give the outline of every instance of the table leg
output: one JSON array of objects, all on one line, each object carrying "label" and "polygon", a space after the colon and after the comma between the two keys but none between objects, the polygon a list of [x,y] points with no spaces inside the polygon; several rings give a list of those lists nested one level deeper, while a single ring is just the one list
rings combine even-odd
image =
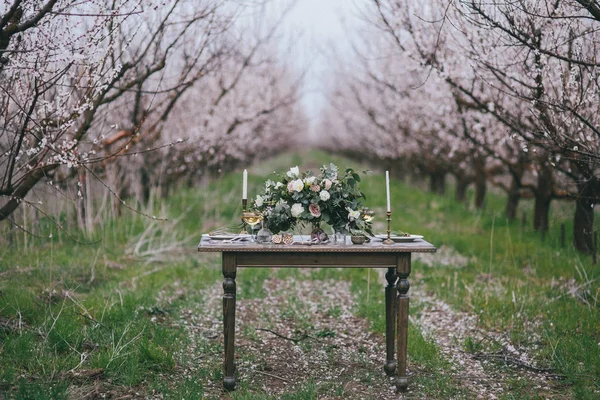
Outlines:
[{"label": "table leg", "polygon": [[398,366],[396,387],[399,392],[405,392],[408,387],[408,377],[406,376],[407,358],[407,341],[408,331],[409,309],[409,298],[408,293],[410,286],[408,278],[411,271],[411,253],[404,253],[398,255],[397,271],[399,276],[398,286],[398,299],[397,330],[398,346],[397,350]]},{"label": "table leg", "polygon": [[396,306],[397,288],[396,284],[397,278],[397,272],[395,267],[393,268],[389,268],[385,276],[387,283],[385,290],[386,322],[386,361],[384,365],[384,370],[388,376],[392,376],[396,371],[397,364],[395,360],[396,321]]},{"label": "table leg", "polygon": [[223,386],[228,391],[234,391],[236,385],[234,362],[235,321],[236,289],[236,261],[234,255],[227,254],[223,254],[222,264],[224,280],[223,285],[224,292],[223,299],[224,344],[224,369]]}]

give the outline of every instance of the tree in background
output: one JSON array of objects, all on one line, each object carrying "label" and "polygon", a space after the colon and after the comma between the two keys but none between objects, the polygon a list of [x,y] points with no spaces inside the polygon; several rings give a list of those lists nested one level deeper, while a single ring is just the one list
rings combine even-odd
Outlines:
[{"label": "tree in background", "polygon": [[[141,198],[147,198],[151,186],[187,175],[176,172],[183,167],[189,176],[196,171],[191,159],[212,160],[205,165],[219,168],[288,144],[283,138],[273,140],[275,129],[270,121],[285,120],[280,115],[296,114],[298,118],[286,120],[288,127],[302,120],[295,107],[297,84],[281,78],[283,69],[265,49],[276,27],[271,27],[248,46],[248,34],[241,40],[234,27],[237,19],[247,6],[244,2],[225,3],[213,0],[134,1],[116,0],[50,0],[44,3],[28,0],[5,1],[0,16],[0,200],[0,219],[15,223],[11,216],[22,202],[45,214],[43,202],[36,193],[41,182],[61,193],[75,184],[81,217],[89,221],[92,199],[99,194],[91,192],[90,176],[111,195],[116,205],[134,208],[126,199],[132,182],[143,188]],[[249,95],[253,89],[261,89],[261,98]],[[221,122],[228,119],[227,128],[221,131]],[[251,139],[246,147],[239,145],[244,139]]]},{"label": "tree in background", "polygon": [[[374,0],[365,12],[370,26],[375,27],[368,42],[380,44],[382,31],[386,42],[379,46],[369,46],[365,58],[370,66],[367,71],[358,69],[356,80],[363,81],[362,88],[352,96],[358,109],[366,102],[357,99],[369,92],[371,99],[380,98],[367,104],[372,108],[363,115],[364,124],[383,127],[372,115],[384,115],[396,122],[387,124],[388,134],[401,138],[402,158],[422,161],[435,152],[434,147],[441,144],[452,157],[430,157],[440,170],[448,171],[458,165],[456,176],[484,176],[487,181],[506,190],[508,197],[506,212],[508,218],[515,219],[519,198],[532,196],[535,200],[534,228],[543,231],[548,230],[550,203],[555,198],[571,198],[576,200],[574,245],[584,252],[592,252],[593,206],[597,200],[597,178],[594,173],[598,162],[598,108],[599,104],[597,74],[598,43],[597,24],[600,9],[595,2],[563,1],[550,3],[542,1],[505,3],[441,1],[400,3],[387,0]],[[406,123],[406,114],[415,122]],[[340,87],[347,87],[347,81],[341,81]],[[417,140],[418,146],[408,144]],[[347,119],[347,113],[338,116]]]}]

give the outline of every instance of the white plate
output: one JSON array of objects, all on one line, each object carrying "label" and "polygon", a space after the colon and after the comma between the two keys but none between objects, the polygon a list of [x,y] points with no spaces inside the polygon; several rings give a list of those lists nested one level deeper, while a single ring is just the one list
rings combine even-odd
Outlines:
[{"label": "white plate", "polygon": [[[424,237],[421,235],[399,236],[396,236],[392,235],[389,238],[395,242],[410,242],[414,241],[418,239],[422,239]],[[379,234],[375,236],[382,240],[388,239],[387,238],[387,234]]]},{"label": "white plate", "polygon": [[202,236],[209,239],[216,240],[230,240],[234,239],[239,240],[248,240],[252,238],[252,236],[248,234],[226,235],[222,234],[216,235],[203,234]]}]

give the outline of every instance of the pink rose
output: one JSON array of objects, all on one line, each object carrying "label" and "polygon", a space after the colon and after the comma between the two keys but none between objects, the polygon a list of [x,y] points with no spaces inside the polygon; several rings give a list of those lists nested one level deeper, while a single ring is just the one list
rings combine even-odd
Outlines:
[{"label": "pink rose", "polygon": [[316,217],[317,218],[321,216],[321,213],[319,205],[311,203],[309,206],[309,210],[312,216]]},{"label": "pink rose", "polygon": [[324,183],[325,190],[329,190],[330,189],[332,185],[332,181],[328,179],[326,179],[325,178]]},{"label": "pink rose", "polygon": [[311,184],[310,189],[315,192],[319,192],[321,189],[319,185],[318,184],[316,185],[312,185]]},{"label": "pink rose", "polygon": [[290,181],[287,186],[288,192],[290,192],[290,193],[294,191],[293,186],[293,181]]}]

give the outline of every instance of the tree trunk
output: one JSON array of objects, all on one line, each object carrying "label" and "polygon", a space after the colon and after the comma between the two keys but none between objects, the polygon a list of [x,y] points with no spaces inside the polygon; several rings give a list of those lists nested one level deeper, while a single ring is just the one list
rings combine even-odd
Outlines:
[{"label": "tree trunk", "polygon": [[466,202],[466,196],[468,187],[470,183],[469,179],[465,178],[461,175],[457,175],[456,178],[456,188],[455,197],[456,201],[462,203]]},{"label": "tree trunk", "polygon": [[1,194],[10,200],[0,207],[0,221],[10,217],[10,216],[20,204],[30,190],[45,176],[50,172],[57,168],[58,165],[52,164],[34,170],[25,177],[14,190],[7,190]]},{"label": "tree trunk", "polygon": [[578,195],[576,199],[576,204],[574,220],[574,247],[578,250],[587,254],[591,254],[594,250],[593,241],[594,202],[593,193],[591,186],[587,184],[578,185]]},{"label": "tree trunk", "polygon": [[445,195],[445,186],[446,176],[445,172],[437,171],[430,174],[430,191],[437,194],[441,195]]},{"label": "tree trunk", "polygon": [[549,217],[550,205],[552,198],[545,196],[535,196],[534,219],[534,230],[538,231],[547,232],[549,227]]},{"label": "tree trunk", "polygon": [[140,171],[140,177],[142,192],[142,201],[144,205],[148,205],[149,203],[151,191],[151,181],[150,176],[148,172],[147,167],[143,166]]},{"label": "tree trunk", "polygon": [[537,187],[535,195],[534,218],[534,230],[543,232],[547,232],[549,227],[549,220],[550,204],[553,196],[554,182],[554,176],[552,168],[545,162],[539,166],[537,181]]},{"label": "tree trunk", "polygon": [[475,207],[478,209],[484,209],[485,207],[485,198],[487,189],[487,185],[485,180],[480,180],[482,181],[477,181],[475,185],[476,190],[475,199]]},{"label": "tree trunk", "polygon": [[474,160],[475,184],[475,207],[478,209],[483,209],[485,206],[485,199],[487,188],[486,176],[485,167],[485,159],[482,157],[475,157]]},{"label": "tree trunk", "polygon": [[113,190],[116,195],[117,196],[113,196],[112,203],[113,211],[115,216],[120,217],[122,214],[122,202],[126,201],[127,194],[128,192],[125,183],[125,173],[122,167],[117,163],[112,165],[113,170],[112,172],[113,176],[113,180],[108,184],[112,183]]},{"label": "tree trunk", "polygon": [[8,239],[8,244],[11,248],[15,245],[16,241],[16,237],[15,233],[16,229],[15,229],[14,225],[11,224],[9,228]]},{"label": "tree trunk", "polygon": [[406,182],[409,178],[410,168],[410,164],[406,162],[405,157],[400,159],[396,159],[391,162],[392,168],[394,172],[394,177],[399,180]]},{"label": "tree trunk", "polygon": [[428,172],[425,165],[423,164],[423,160],[411,157],[405,161],[407,166],[407,170],[409,182],[422,188],[425,188],[424,183]]},{"label": "tree trunk", "polygon": [[81,196],[77,195],[78,221],[79,228],[83,231],[85,231],[87,227],[86,223],[88,219],[88,211],[86,207],[87,191],[87,175],[85,169],[81,169],[78,173],[79,193],[81,193]]},{"label": "tree trunk", "polygon": [[508,220],[512,221],[516,219],[517,217],[518,206],[520,199],[520,188],[515,188],[513,184],[508,194],[507,202],[505,210],[505,215]]},{"label": "tree trunk", "polygon": [[518,209],[518,205],[521,197],[522,181],[524,173],[529,161],[524,155],[525,153],[520,152],[518,158],[517,164],[510,167],[510,171],[512,179],[510,188],[507,194],[508,196],[505,212],[507,219],[511,221],[515,220],[517,217]]}]

